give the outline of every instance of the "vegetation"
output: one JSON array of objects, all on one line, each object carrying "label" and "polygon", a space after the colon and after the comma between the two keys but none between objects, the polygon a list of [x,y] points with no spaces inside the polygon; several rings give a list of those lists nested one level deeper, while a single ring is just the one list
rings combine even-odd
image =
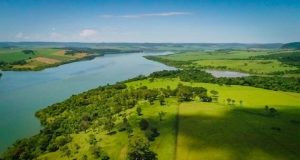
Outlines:
[{"label": "vegetation", "polygon": [[300,42],[294,42],[290,43],[284,44],[280,47],[283,49],[300,49]]},{"label": "vegetation", "polygon": [[[62,102],[54,104],[37,112],[36,116],[40,121],[43,127],[39,134],[18,141],[3,154],[3,159],[38,159],[42,160],[49,159],[130,159],[134,160],[179,159],[255,159],[299,159],[300,154],[297,150],[300,146],[299,129],[300,119],[300,92],[300,81],[299,77],[267,76],[254,76],[235,78],[217,78],[202,70],[204,63],[218,62],[218,66],[221,62],[238,67],[239,63],[253,68],[259,63],[266,66],[264,73],[274,73],[269,64],[274,65],[278,72],[290,73],[293,67],[299,67],[291,62],[298,62],[296,51],[279,52],[275,53],[264,50],[235,50],[224,49],[203,53],[203,56],[193,52],[163,56],[150,56],[146,58],[181,68],[177,70],[153,72],[148,77],[143,75],[112,85],[102,86],[74,96]],[[75,56],[82,53],[93,54],[94,50],[79,48],[73,51],[68,49],[66,56]],[[38,55],[37,50],[27,51],[22,50],[25,55]],[[115,50],[105,50],[106,53],[115,53]],[[280,67],[285,68],[280,71]],[[222,59],[213,59],[217,57]]]},{"label": "vegetation", "polygon": [[290,75],[299,73],[299,52],[291,50],[257,50],[251,49],[245,50],[232,50],[230,49],[226,50],[222,50],[210,51],[203,51],[193,52],[187,51],[169,55],[157,56],[146,56],[146,58],[152,60],[156,61],[172,66],[179,68],[186,69],[192,68],[203,69],[211,68],[221,70],[229,70],[246,72],[261,75],[259,74],[279,75],[288,74]]},{"label": "vegetation", "polygon": [[102,49],[80,48],[73,48],[67,47],[69,48],[41,48],[33,49],[11,48],[0,48],[0,69],[5,70],[41,70],[46,68],[51,67],[57,66],[63,64],[81,60],[91,59],[97,56],[102,56],[105,54],[126,53],[131,52],[135,52],[138,50],[131,50],[109,49]]},{"label": "vegetation", "polygon": [[182,81],[189,82],[194,82],[215,83],[221,85],[235,85],[250,86],[267,89],[274,90],[291,91],[296,92],[300,92],[300,79],[296,77],[270,77],[250,76],[246,77],[230,78],[218,78],[214,77],[210,74],[204,71],[196,69],[191,69],[189,70],[182,70],[164,71],[160,71],[150,74],[150,77],[158,78],[159,77],[173,78],[180,77],[178,78]]},{"label": "vegetation", "polygon": [[[269,159],[277,158],[285,155],[292,158],[299,156],[295,149],[300,143],[297,134],[298,130],[297,117],[299,100],[299,94],[276,91],[271,91],[250,87],[221,85],[205,83],[201,83],[194,81],[182,81],[173,76],[187,75],[188,71],[165,71],[154,73],[142,79],[100,87],[71,97],[65,101],[48,107],[36,113],[44,127],[39,134],[27,139],[20,140],[5,152],[4,159],[59,159],[81,157],[87,159],[139,159],[147,157],[151,159],[162,159],[175,156],[178,160],[182,157],[193,157],[201,152],[201,157],[209,159],[209,153],[218,153],[210,159],[216,159],[220,156],[228,157],[228,154],[234,153],[237,158],[248,154],[246,145],[254,141],[261,142],[253,146],[263,149],[263,152],[252,154],[260,155]],[[229,124],[233,126],[223,131],[227,136],[219,135],[212,140],[210,134],[216,129]],[[231,134],[235,129],[240,129],[241,133],[252,131],[248,140],[230,143],[237,138],[241,138],[243,134]],[[263,135],[281,132],[286,132],[285,127],[287,121],[291,121],[288,127],[293,129],[283,135],[277,134],[267,138]],[[217,151],[213,149],[220,144],[216,142],[221,142],[222,137],[225,143]],[[211,125],[207,125],[201,119],[211,119]],[[275,151],[264,147],[268,145],[275,146]],[[205,72],[197,73],[196,78],[202,77]],[[274,138],[279,141],[281,145],[271,142]],[[295,145],[287,145],[292,139]],[[231,150],[225,149],[229,144]],[[177,107],[179,107],[179,111],[176,117]],[[262,123],[268,127],[260,127]],[[192,151],[188,146],[194,146]],[[247,148],[253,151],[257,148]],[[271,106],[266,110],[265,105]],[[202,143],[193,144],[202,140]],[[292,110],[286,110],[288,106]],[[260,131],[254,131],[253,127]],[[289,149],[282,149],[283,146]],[[207,127],[212,125],[216,127]]]}]

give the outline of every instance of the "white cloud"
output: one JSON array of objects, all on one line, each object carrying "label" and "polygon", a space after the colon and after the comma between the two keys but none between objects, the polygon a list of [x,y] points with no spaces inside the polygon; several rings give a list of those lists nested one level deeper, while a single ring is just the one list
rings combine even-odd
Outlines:
[{"label": "white cloud", "polygon": [[15,37],[19,39],[20,39],[24,38],[24,34],[22,32],[18,32],[20,33],[17,33]]},{"label": "white cloud", "polygon": [[55,32],[51,32],[50,35],[50,39],[57,40],[61,40],[65,37],[59,33]]},{"label": "white cloud", "polygon": [[87,38],[96,36],[98,33],[98,31],[91,29],[85,29],[81,30],[79,34],[81,36],[79,37]]},{"label": "white cloud", "polygon": [[164,12],[160,13],[156,13],[144,14],[139,14],[123,15],[100,15],[101,18],[135,18],[152,17],[166,17],[175,16],[188,15],[192,14],[189,12]]}]

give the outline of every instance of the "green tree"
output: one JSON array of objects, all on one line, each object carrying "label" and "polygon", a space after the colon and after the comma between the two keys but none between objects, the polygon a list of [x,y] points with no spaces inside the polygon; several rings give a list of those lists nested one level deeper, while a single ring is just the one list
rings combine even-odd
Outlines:
[{"label": "green tree", "polygon": [[138,117],[139,116],[143,115],[142,114],[142,109],[139,105],[136,109]]},{"label": "green tree", "polygon": [[229,98],[226,99],[228,104],[229,106],[231,103],[231,99]]},{"label": "green tree", "polygon": [[220,93],[216,92],[218,91],[212,90],[210,92],[213,96],[212,95],[212,100],[216,102],[218,101],[218,94]]},{"label": "green tree", "polygon": [[157,154],[150,150],[150,144],[148,140],[143,136],[135,134],[134,135],[130,137],[129,141],[128,150],[128,159],[131,160],[157,160]]},{"label": "green tree", "polygon": [[148,128],[149,124],[149,122],[145,119],[144,118],[142,119],[141,120],[139,124],[141,130],[146,130]]}]

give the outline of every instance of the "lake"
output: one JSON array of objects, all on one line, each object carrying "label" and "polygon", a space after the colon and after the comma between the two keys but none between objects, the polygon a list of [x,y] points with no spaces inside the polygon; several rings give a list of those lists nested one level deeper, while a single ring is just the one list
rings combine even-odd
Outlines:
[{"label": "lake", "polygon": [[220,77],[225,77],[229,78],[233,77],[231,78],[238,77],[244,77],[249,76],[249,74],[235,71],[219,70],[208,69],[206,70],[205,71],[211,74],[215,77],[219,78]]},{"label": "lake", "polygon": [[74,94],[80,93],[96,87],[100,85],[110,84],[140,75],[141,74],[147,75],[155,71],[175,69],[163,64],[147,60],[148,59],[143,58],[144,55],[169,54],[169,52],[162,53],[139,53],[117,54],[111,54],[88,61],[81,61],[63,65],[53,68],[46,69],[42,71],[28,71],[24,72],[14,71],[4,71],[0,81],[0,115],[1,119],[0,124],[0,152],[2,152],[18,139],[31,136],[39,132],[41,127],[37,118],[35,118],[34,113],[38,110],[54,103],[62,101]]}]

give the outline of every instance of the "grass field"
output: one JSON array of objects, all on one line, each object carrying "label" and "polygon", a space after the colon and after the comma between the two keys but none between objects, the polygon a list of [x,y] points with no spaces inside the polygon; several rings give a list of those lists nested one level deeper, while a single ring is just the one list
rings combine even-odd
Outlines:
[{"label": "grass field", "polygon": [[[168,98],[165,106],[161,106],[156,100],[154,106],[145,101],[140,101],[138,105],[142,108],[142,116],[138,116],[136,112],[136,107],[126,111],[126,115],[135,132],[141,132],[137,124],[141,118],[145,118],[150,122],[151,126],[158,128],[160,134],[151,145],[151,149],[158,154],[158,159],[196,160],[201,159],[213,160],[226,159],[230,160],[247,159],[251,160],[264,159],[276,160],[291,159],[297,159],[300,155],[298,149],[300,146],[300,138],[298,134],[300,133],[300,94],[296,93],[268,90],[244,86],[222,86],[215,84],[182,82],[178,79],[156,79],[152,82],[146,79],[127,83],[129,87],[134,87],[146,86],[149,88],[160,88],[169,86],[174,89],[180,83],[191,86],[201,86],[211,90],[217,90],[219,93],[219,99],[217,103],[204,103],[197,100],[190,102],[178,103],[176,98]],[[89,159],[94,159],[90,152],[88,139],[90,134],[94,134],[100,146],[109,156],[112,160],[127,159],[128,141],[127,133],[117,131],[116,134],[108,135],[100,128],[95,128],[76,134],[72,134],[73,139],[68,145],[72,152],[72,157],[67,157],[60,151],[48,153],[38,158],[41,159],[71,159],[75,158],[80,159],[83,155],[87,155]],[[265,105],[275,108],[279,113],[274,116],[270,116],[269,112],[265,109]],[[158,114],[161,110],[167,114],[162,121],[159,121]],[[227,97],[233,99],[237,102],[233,105],[228,105],[226,101]],[[75,146],[76,144],[80,146],[80,150],[76,151]],[[280,131],[272,128],[280,128]],[[121,121],[120,117],[117,122]]]},{"label": "grass field", "polygon": [[[219,93],[219,103],[211,103],[193,102],[183,103],[179,105],[179,117],[176,159],[234,159],[297,159],[300,155],[298,149],[300,146],[300,138],[297,133],[300,133],[299,119],[300,113],[300,94],[287,92],[273,91],[251,87],[239,86],[220,86],[215,84],[201,83],[188,83],[180,82],[186,85],[197,86],[201,86],[211,90],[217,90]],[[167,80],[163,79],[159,79],[152,82],[146,80],[129,84],[136,87],[140,83],[151,88],[156,88],[168,84],[172,89],[179,83],[178,79]],[[264,108],[265,105],[276,108],[280,114],[273,117],[268,116],[268,112]],[[236,105],[227,105],[226,98],[236,99]],[[272,129],[272,127],[278,127],[282,130],[279,131]],[[242,100],[242,106],[238,103]]]},{"label": "grass field", "polygon": [[244,50],[235,50],[231,51],[190,51],[179,53],[169,55],[161,56],[160,57],[165,59],[177,61],[186,61],[205,60],[224,59],[245,59],[253,56],[266,55],[271,54],[271,52],[267,50],[248,50],[250,51]]},{"label": "grass field", "polygon": [[81,59],[87,57],[88,55],[84,53],[80,53],[73,55],[65,55],[65,50],[61,49],[44,48],[34,49],[34,54],[25,54],[23,51],[24,49],[15,48],[17,49],[4,48],[1,48],[0,51],[0,61],[8,63],[11,63],[19,61],[24,60],[26,61],[26,64],[12,64],[8,67],[6,66],[2,67],[2,69],[7,70],[38,70],[49,67],[54,66],[65,63]]},{"label": "grass field", "polygon": [[298,68],[296,67],[284,64],[276,60],[199,60],[195,62],[192,62],[198,66],[212,68],[224,69],[229,70],[240,71],[258,74],[271,73],[271,72],[280,71],[295,70]]},{"label": "grass field", "polygon": [[[297,70],[298,67],[286,64],[283,63],[275,59],[264,59],[254,58],[255,56],[272,55],[279,53],[284,53],[285,51],[277,50],[218,50],[214,51],[193,51],[195,52],[187,51],[169,55],[155,56],[159,59],[154,59],[166,64],[173,65],[180,68],[190,67],[209,68],[224,70],[240,71],[255,74],[271,74],[277,72],[282,72],[286,71]],[[183,62],[184,65],[178,66],[179,62]],[[287,55],[288,54],[293,51],[286,51]],[[292,74],[288,76],[293,76]]]}]

